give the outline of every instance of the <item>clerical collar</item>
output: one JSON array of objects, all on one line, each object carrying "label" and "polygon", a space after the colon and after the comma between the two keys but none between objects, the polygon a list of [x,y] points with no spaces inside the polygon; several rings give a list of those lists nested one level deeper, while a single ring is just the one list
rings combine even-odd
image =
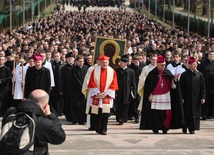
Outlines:
[{"label": "clerical collar", "polygon": [[194,70],[188,69],[193,73],[195,73],[196,70]]},{"label": "clerical collar", "polygon": [[152,67],[157,67],[155,66],[150,63],[149,66]]},{"label": "clerical collar", "polygon": [[43,68],[37,69],[35,66],[36,71],[41,71],[42,69]]},{"label": "clerical collar", "polygon": [[127,65],[125,68],[121,68],[124,70],[128,69],[127,68]]},{"label": "clerical collar", "polygon": [[162,75],[163,73],[163,71],[160,71],[158,70],[159,75]]},{"label": "clerical collar", "polygon": [[56,62],[58,61],[53,61],[58,64],[59,62],[60,64],[60,61]]},{"label": "clerical collar", "polygon": [[139,66],[141,64],[139,63],[136,65],[134,66]]},{"label": "clerical collar", "polygon": [[172,63],[173,67],[177,67],[178,66],[182,64],[180,62],[176,63],[175,62],[174,60]]}]

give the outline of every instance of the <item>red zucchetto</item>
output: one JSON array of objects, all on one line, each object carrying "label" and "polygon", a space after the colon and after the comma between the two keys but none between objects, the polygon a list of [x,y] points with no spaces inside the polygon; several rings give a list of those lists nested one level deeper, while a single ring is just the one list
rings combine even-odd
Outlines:
[{"label": "red zucchetto", "polygon": [[196,62],[196,59],[192,56],[191,55],[188,59],[188,64],[192,64],[192,63]]},{"label": "red zucchetto", "polygon": [[32,57],[34,61],[38,61],[43,60],[43,58],[37,51]]},{"label": "red zucchetto", "polygon": [[157,58],[157,63],[162,63],[166,62],[165,58],[161,55],[160,54]]},{"label": "red zucchetto", "polygon": [[100,55],[98,58],[100,61],[107,60],[109,61],[110,59],[111,58],[104,55]]}]

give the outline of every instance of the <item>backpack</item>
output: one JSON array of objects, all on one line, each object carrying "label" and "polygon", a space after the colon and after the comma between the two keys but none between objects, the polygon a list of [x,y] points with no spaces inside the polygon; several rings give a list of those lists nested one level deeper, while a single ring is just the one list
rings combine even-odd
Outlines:
[{"label": "backpack", "polygon": [[24,112],[18,112],[14,110],[13,109],[13,113],[8,116],[7,117],[3,126],[2,125],[2,129],[0,137],[0,143],[8,153],[21,154],[23,154],[30,151],[33,151],[34,147],[34,141],[36,125],[36,116],[35,114],[31,114]]}]

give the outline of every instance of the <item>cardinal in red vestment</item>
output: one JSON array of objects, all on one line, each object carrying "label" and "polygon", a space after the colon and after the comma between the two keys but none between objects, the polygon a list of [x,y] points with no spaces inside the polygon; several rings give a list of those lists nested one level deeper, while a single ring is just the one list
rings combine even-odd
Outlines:
[{"label": "cardinal in red vestment", "polygon": [[104,56],[99,56],[99,59],[101,63],[101,66],[98,66],[92,71],[88,85],[89,90],[87,103],[90,107],[90,113],[93,118],[97,123],[96,127],[96,131],[98,134],[105,135],[107,134],[107,129],[108,117],[109,117],[111,113],[111,109],[113,106],[113,101],[115,98],[115,91],[118,90],[118,85],[116,72],[110,67],[109,66],[109,60],[110,58],[103,55]]}]

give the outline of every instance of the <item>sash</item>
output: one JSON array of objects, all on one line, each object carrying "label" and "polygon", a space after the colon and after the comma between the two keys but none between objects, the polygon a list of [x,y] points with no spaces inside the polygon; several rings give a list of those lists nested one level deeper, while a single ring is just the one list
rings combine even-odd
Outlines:
[{"label": "sash", "polygon": [[102,100],[102,113],[110,113],[110,102],[111,98],[107,96],[108,97],[106,97],[102,99],[101,99],[97,97],[93,97],[92,100],[91,113],[96,114],[98,114],[98,109],[99,109],[98,105],[100,100]]}]

